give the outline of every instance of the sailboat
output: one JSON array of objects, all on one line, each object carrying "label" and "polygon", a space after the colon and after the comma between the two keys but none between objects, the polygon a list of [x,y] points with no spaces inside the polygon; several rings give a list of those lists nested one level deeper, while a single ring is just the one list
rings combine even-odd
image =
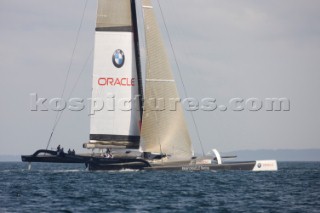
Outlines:
[{"label": "sailboat", "polygon": [[[233,156],[221,156],[216,149],[212,149],[213,155],[196,157],[194,154],[183,108],[181,103],[176,81],[174,77],[151,0],[141,0],[144,25],[144,32],[139,32],[138,27],[136,4],[135,0],[98,0],[97,18],[95,36],[92,98],[90,124],[90,138],[88,142],[83,144],[84,148],[92,150],[90,154],[65,153],[59,149],[55,151],[44,149],[38,150],[32,155],[22,155],[22,162],[84,163],[89,170],[113,170],[128,169],[151,170],[185,170],[189,171],[206,170],[238,170],[271,171],[277,170],[277,161],[271,160],[236,162],[223,162],[223,158],[229,158]],[[145,53],[146,61],[144,74],[142,71],[139,40],[139,33],[143,33],[145,38]],[[97,106],[102,103],[103,108]]]}]

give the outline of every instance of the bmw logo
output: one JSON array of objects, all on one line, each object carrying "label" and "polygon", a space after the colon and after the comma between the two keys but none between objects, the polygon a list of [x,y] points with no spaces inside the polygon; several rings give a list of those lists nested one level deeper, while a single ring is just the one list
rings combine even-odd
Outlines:
[{"label": "bmw logo", "polygon": [[112,60],[115,67],[120,68],[124,65],[125,60],[125,56],[122,50],[118,49],[113,53]]},{"label": "bmw logo", "polygon": [[261,168],[261,163],[258,163],[257,167],[258,165],[258,168]]}]

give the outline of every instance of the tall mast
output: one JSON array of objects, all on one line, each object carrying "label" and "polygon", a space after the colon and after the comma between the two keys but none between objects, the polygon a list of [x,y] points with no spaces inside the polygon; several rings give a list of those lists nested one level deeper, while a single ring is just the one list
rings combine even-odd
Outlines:
[{"label": "tall mast", "polygon": [[131,0],[132,21],[134,39],[135,49],[136,60],[137,70],[139,93],[140,97],[139,98],[140,111],[141,119],[142,121],[143,109],[143,90],[142,75],[141,64],[140,49],[139,44],[140,46],[139,40],[138,23],[137,18],[136,5],[135,0]]}]

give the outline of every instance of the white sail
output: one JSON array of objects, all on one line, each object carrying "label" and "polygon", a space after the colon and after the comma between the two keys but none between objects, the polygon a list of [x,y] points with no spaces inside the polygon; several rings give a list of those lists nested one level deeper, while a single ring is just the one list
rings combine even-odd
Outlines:
[{"label": "white sail", "polygon": [[136,61],[134,36],[133,32],[132,7],[130,0],[98,0],[97,20],[95,36],[93,82],[90,128],[90,145],[95,144],[122,147],[123,148],[139,148],[140,134],[141,117],[139,109],[139,101],[132,102],[139,94],[139,86]]},{"label": "white sail", "polygon": [[[144,19],[144,23],[146,43],[146,80],[144,102],[144,109],[141,134],[141,144],[142,150],[146,152],[161,153],[171,156],[169,160],[174,161],[187,160],[191,158],[192,152],[191,143],[186,123],[185,121],[183,109],[180,102],[176,102],[179,98],[178,92],[164,45],[159,27],[157,23],[154,11],[150,0],[142,0],[142,4]],[[158,100],[158,109],[155,105],[155,100]]]}]

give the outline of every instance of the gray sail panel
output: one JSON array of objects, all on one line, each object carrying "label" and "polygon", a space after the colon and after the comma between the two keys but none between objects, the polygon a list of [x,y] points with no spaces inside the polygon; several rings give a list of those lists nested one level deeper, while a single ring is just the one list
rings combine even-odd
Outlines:
[{"label": "gray sail panel", "polygon": [[[171,160],[181,160],[190,159],[192,152],[191,143],[186,123],[185,121],[183,109],[180,102],[175,102],[174,100],[179,99],[177,88],[174,79],[169,61],[166,52],[159,27],[150,0],[143,0],[142,3],[144,17],[146,44],[146,53],[147,57],[146,66],[146,78],[145,93],[144,112],[142,121],[141,140],[141,146],[144,152],[149,152],[162,153],[173,156]],[[156,108],[154,99],[159,100],[158,103],[164,103],[164,110]]]},{"label": "gray sail panel", "polygon": [[97,17],[96,26],[96,30],[99,31],[132,31],[132,22],[131,5],[131,1],[129,0],[99,0],[98,3]]}]

